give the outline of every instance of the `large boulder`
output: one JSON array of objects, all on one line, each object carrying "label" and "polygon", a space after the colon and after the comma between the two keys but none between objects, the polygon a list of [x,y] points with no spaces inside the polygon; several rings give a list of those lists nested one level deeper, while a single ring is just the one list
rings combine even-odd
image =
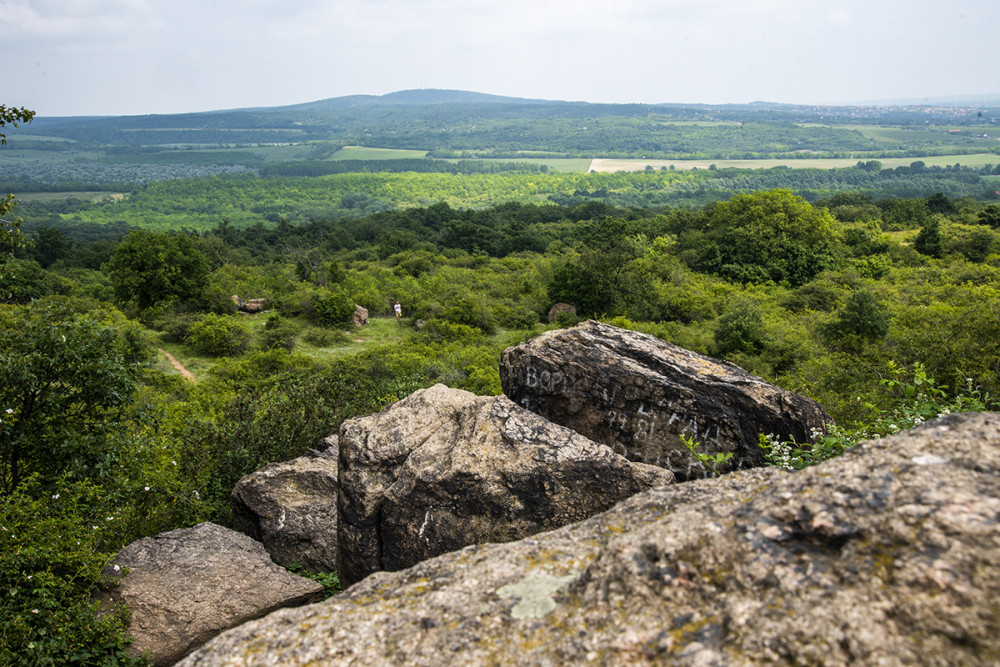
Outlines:
[{"label": "large boulder", "polygon": [[641,490],[674,481],[668,470],[632,463],[605,447],[516,406],[506,397],[479,397],[464,391],[437,385],[417,392],[377,414],[346,421],[340,429],[340,576],[345,582],[354,582],[378,570],[399,570],[428,558],[476,543],[509,541],[586,518]]},{"label": "large boulder", "polygon": [[358,327],[368,326],[369,322],[369,310],[357,304],[355,310],[353,317],[353,326]]},{"label": "large boulder", "polygon": [[815,401],[772,385],[734,365],[698,354],[650,336],[590,320],[572,328],[551,331],[503,352],[499,373],[504,393],[517,404],[608,446],[627,458],[667,468],[681,480],[706,476],[712,471],[693,456],[681,439],[681,435],[697,441],[701,454],[733,453],[727,470],[763,465],[763,451],[758,445],[758,435],[764,433],[803,442],[812,441],[814,431],[824,431],[832,421]]},{"label": "large boulder", "polygon": [[274,562],[287,568],[297,564],[312,572],[329,572],[338,570],[338,485],[337,452],[335,448],[284,462],[271,464],[242,478],[232,491],[233,527],[262,543]]},{"label": "large boulder", "polygon": [[211,523],[203,523],[191,528],[169,531],[153,537],[141,539],[126,546],[105,569],[105,576],[121,578],[116,586],[100,595],[102,606],[107,609],[122,602],[128,606],[132,618],[127,633],[135,638],[129,649],[135,655],[148,651],[157,667],[171,665],[219,633],[283,607],[299,605],[315,600],[323,591],[321,584],[292,574],[272,562],[261,545],[244,535]]},{"label": "large boulder", "polygon": [[601,665],[644,664],[729,665],[789,664],[864,665],[989,665],[1000,655],[1000,569],[995,562],[1000,533],[1000,414],[952,415],[888,439],[861,444],[839,458],[800,472],[761,468],[648,490],[591,519],[513,543],[474,546],[421,563],[407,571],[374,575],[324,603],[279,612],[223,634],[184,662],[185,667],[336,664],[442,665],[448,664]]}]

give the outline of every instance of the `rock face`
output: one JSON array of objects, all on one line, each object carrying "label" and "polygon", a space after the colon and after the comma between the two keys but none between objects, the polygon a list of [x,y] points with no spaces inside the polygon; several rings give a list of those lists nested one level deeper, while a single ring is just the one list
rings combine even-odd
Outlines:
[{"label": "rock face", "polygon": [[505,397],[478,397],[468,392],[439,385],[419,391],[377,414],[346,421],[340,429],[340,574],[343,581],[354,582],[378,570],[399,570],[431,557],[477,543],[509,541],[586,518],[641,490],[674,481],[669,471],[628,461],[607,448],[516,406]]},{"label": "rock face", "polygon": [[287,568],[297,562],[310,572],[329,572],[338,570],[337,504],[338,490],[337,450],[312,456],[305,456],[286,462],[271,464],[241,479],[232,491],[233,524],[236,529],[262,543],[274,562]]},{"label": "rock face", "polygon": [[1000,621],[995,602],[1000,593],[1000,568],[996,563],[1000,530],[1000,414],[953,415],[887,439],[861,444],[841,457],[799,473],[764,467],[645,491],[590,519],[514,543],[474,546],[424,562],[404,572],[376,574],[323,603],[281,611],[223,634],[184,662],[185,667],[330,664],[442,665],[447,664],[676,664],[699,665],[818,664],[831,665],[994,665],[1000,652]]},{"label": "rock face", "polygon": [[811,429],[825,429],[831,420],[818,404],[806,397],[779,389],[735,366],[681,348],[650,336],[590,320],[572,328],[547,332],[532,340],[504,351],[499,371],[503,390],[515,403],[610,447],[630,459],[667,468],[683,480],[705,476],[708,472],[680,440],[681,435],[695,439],[703,453],[733,452],[729,470],[762,465],[764,452],[758,447],[758,433],[770,433],[799,442],[811,441]]},{"label": "rock face", "polygon": [[126,568],[118,586],[102,596],[102,607],[116,602],[127,604],[132,614],[128,633],[135,638],[129,650],[136,655],[149,651],[157,667],[171,665],[222,631],[286,606],[300,605],[313,600],[323,591],[320,584],[292,574],[272,562],[261,545],[246,536],[211,523],[203,523],[191,528],[171,531],[134,542],[125,547],[105,570],[106,576],[118,576]]}]

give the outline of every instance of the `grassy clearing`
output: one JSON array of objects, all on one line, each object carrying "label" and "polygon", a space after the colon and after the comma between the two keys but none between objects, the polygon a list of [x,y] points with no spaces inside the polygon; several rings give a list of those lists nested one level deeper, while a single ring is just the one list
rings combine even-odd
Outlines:
[{"label": "grassy clearing", "polygon": [[[412,336],[414,331],[409,320],[405,319],[399,322],[394,318],[370,318],[368,326],[360,328],[351,327],[345,331],[334,329],[324,329],[331,339],[330,344],[318,345],[308,342],[310,328],[314,332],[318,327],[306,326],[297,341],[294,352],[318,360],[329,360],[360,353],[370,348],[403,343]],[[198,353],[190,347],[180,343],[164,341],[160,333],[150,331],[157,346],[171,354],[199,380],[205,377],[218,361],[218,357]],[[163,354],[157,354],[151,365],[155,369],[169,375],[180,375]],[[247,316],[246,320],[255,337],[264,326],[269,314]]]},{"label": "grassy clearing", "polygon": [[428,151],[395,149],[373,148],[358,146],[346,146],[328,159],[333,160],[367,160],[390,159],[425,158]]},{"label": "grassy clearing", "polygon": [[109,199],[113,201],[121,201],[126,197],[126,193],[102,191],[69,191],[65,192],[38,192],[26,193],[18,195],[18,199],[25,202],[36,201],[55,201],[73,199],[80,199],[95,202],[99,202]]}]

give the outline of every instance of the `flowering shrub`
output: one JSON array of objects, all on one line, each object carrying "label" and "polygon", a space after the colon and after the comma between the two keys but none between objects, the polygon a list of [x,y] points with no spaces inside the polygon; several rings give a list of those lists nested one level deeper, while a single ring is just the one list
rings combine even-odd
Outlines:
[{"label": "flowering shrub", "polygon": [[91,598],[91,591],[101,579],[101,571],[111,554],[104,540],[118,530],[118,517],[103,507],[100,488],[85,482],[68,482],[64,477],[51,486],[42,484],[37,477],[27,481],[15,492],[0,500],[0,602],[0,665],[145,665],[145,660],[132,658],[126,653],[125,616],[120,612],[99,616],[97,605]]},{"label": "flowering shrub", "polygon": [[797,444],[794,440],[784,441],[772,434],[760,434],[758,445],[765,450],[767,464],[790,469],[801,469],[837,456],[863,440],[882,438],[919,425],[931,419],[957,412],[978,412],[997,408],[998,404],[989,394],[975,387],[971,378],[965,378],[965,386],[949,398],[947,386],[938,384],[919,363],[914,364],[909,374],[891,360],[887,367],[887,377],[879,382],[894,395],[892,407],[883,411],[872,405],[873,416],[870,421],[852,430],[834,426],[825,432],[813,429],[811,442]]}]

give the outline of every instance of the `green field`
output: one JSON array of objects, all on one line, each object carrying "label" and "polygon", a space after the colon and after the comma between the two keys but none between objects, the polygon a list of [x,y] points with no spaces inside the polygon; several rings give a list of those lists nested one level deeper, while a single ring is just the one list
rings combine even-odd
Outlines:
[{"label": "green field", "polygon": [[[800,169],[813,168],[823,169],[842,168],[854,166],[859,160],[852,158],[805,158],[799,159],[714,160],[653,160],[631,159],[595,159],[589,169],[600,172],[641,171],[648,165],[656,169],[673,167],[679,170],[706,169],[713,165],[722,168],[767,169],[781,166]],[[1000,163],[1000,155],[989,153],[985,154],[928,156],[912,156],[900,158],[883,158],[878,160],[884,168],[895,168],[901,166],[907,166],[916,161],[922,161],[928,166],[948,166],[956,164],[969,167],[981,167],[988,164],[994,165]]]},{"label": "green field", "polygon": [[333,160],[379,160],[402,159],[423,158],[427,156],[427,151],[395,149],[374,148],[359,146],[346,146],[328,159]]}]

